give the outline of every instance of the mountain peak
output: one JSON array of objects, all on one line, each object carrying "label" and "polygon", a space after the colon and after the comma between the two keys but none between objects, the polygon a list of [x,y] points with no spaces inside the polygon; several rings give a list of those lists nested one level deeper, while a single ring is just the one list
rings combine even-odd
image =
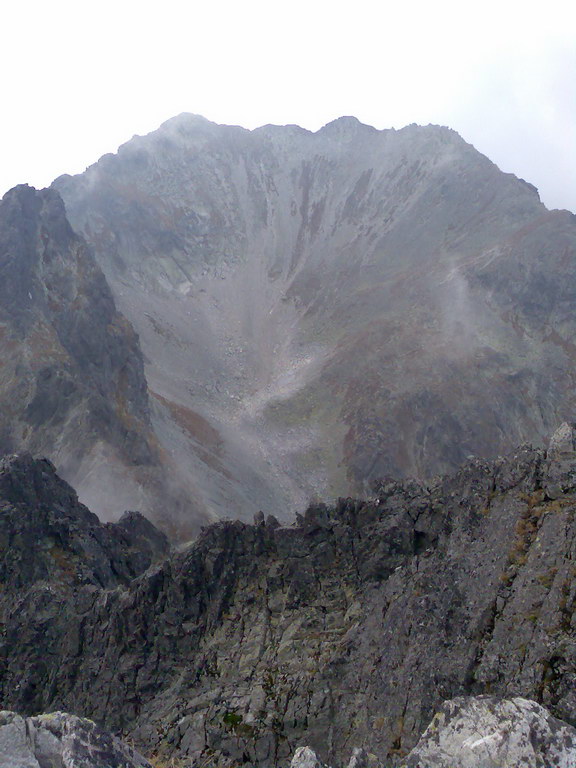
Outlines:
[{"label": "mountain peak", "polygon": [[375,127],[362,123],[359,119],[354,116],[342,116],[329,122],[320,129],[317,133],[327,135],[338,133],[339,134],[349,134],[354,135],[361,131],[374,132],[379,132]]},{"label": "mountain peak", "polygon": [[[198,495],[215,515],[232,513],[249,520],[259,508],[277,515],[305,504],[309,498],[357,494],[384,475],[412,475],[423,478],[451,469],[471,452],[488,457],[526,440],[538,444],[565,415],[558,410],[569,396],[563,347],[537,332],[562,305],[543,292],[550,271],[541,259],[542,243],[559,257],[565,245],[551,246],[561,225],[549,217],[530,187],[499,169],[449,128],[434,125],[378,130],[349,115],[336,119],[314,134],[292,126],[268,126],[254,130],[216,125],[196,115],[183,114],[80,176],[58,183],[74,228],[90,240],[122,310],[137,329],[147,361],[146,374],[162,424],[163,447],[199,487]],[[521,391],[542,392],[544,372],[526,371],[525,337],[518,335],[518,311],[528,338],[535,332],[544,348],[534,355],[554,378],[553,392],[508,408],[518,397],[510,370],[529,379]],[[495,377],[484,387],[476,374],[476,358],[492,366]],[[554,285],[570,300],[572,279]],[[568,220],[558,242],[571,240],[573,225]],[[558,265],[567,274],[568,260]]]}]

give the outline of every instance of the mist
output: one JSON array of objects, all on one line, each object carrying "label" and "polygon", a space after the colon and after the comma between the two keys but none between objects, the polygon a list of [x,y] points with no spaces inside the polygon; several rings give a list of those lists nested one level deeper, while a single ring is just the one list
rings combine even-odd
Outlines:
[{"label": "mist", "polygon": [[351,115],[378,128],[433,123],[452,127],[502,168],[536,185],[546,206],[576,210],[576,150],[573,139],[576,107],[572,94],[576,58],[572,38],[576,12],[568,2],[553,0],[546,7],[514,0],[503,6],[492,1],[476,8],[448,0],[395,7],[359,0],[352,11],[343,2],[306,4],[300,0],[285,6],[252,0],[239,4],[228,1],[194,8],[175,0],[161,4],[128,0],[119,7],[107,0],[88,10],[68,0],[57,0],[50,4],[12,5],[4,12],[5,37],[0,52],[3,71],[11,74],[3,80],[3,119],[0,128],[0,193],[21,182],[43,187],[63,173],[77,173],[136,134],[145,134],[181,111],[201,114],[213,121],[253,128],[267,123],[297,124],[313,131],[340,115]]}]

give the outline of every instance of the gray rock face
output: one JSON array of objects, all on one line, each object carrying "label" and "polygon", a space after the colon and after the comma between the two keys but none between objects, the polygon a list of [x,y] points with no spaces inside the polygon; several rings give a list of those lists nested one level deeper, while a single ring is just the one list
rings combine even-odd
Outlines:
[{"label": "gray rock face", "polygon": [[[289,768],[328,768],[320,760],[314,751],[309,747],[299,747],[295,752]],[[363,748],[354,747],[347,768],[383,768],[375,755],[367,753]],[[337,760],[337,765],[344,765],[344,760]]]},{"label": "gray rock face", "polygon": [[290,768],[325,768],[324,764],[320,761],[314,751],[308,747],[299,747],[295,752],[290,764]]},{"label": "gray rock face", "polygon": [[551,499],[560,499],[564,493],[576,489],[576,474],[575,469],[576,458],[575,435],[574,426],[565,422],[558,429],[551,438],[549,445],[545,489],[546,495]]},{"label": "gray rock face", "polygon": [[519,768],[542,768],[547,765],[556,768],[572,768],[576,763],[576,729],[551,716],[543,707],[532,701],[521,698],[501,700],[488,696],[459,698],[444,703],[406,760],[406,768]]},{"label": "gray rock face", "polygon": [[[571,489],[552,500],[545,492],[554,456],[524,447],[509,458],[490,463],[473,458],[456,473],[425,487],[414,482],[384,482],[373,500],[342,499],[334,506],[315,504],[293,526],[223,522],[205,529],[196,542],[149,567],[134,552],[147,526],[103,525],[77,502],[72,490],[56,478],[50,464],[14,458],[0,475],[0,698],[8,708],[27,714],[59,709],[94,718],[112,731],[129,733],[144,753],[189,760],[265,766],[287,764],[298,745],[308,744],[322,762],[338,766],[354,744],[374,754],[384,765],[400,763],[446,698],[482,694],[533,699],[572,726],[576,724],[576,651],[573,643],[576,599],[574,573],[576,495]],[[157,534],[151,534],[148,547],[156,547]]]},{"label": "gray rock face", "polygon": [[[166,500],[173,506],[172,518],[177,518],[180,500],[170,463],[161,452],[151,426],[148,394],[139,342],[130,324],[116,309],[110,289],[86,242],[73,232],[67,220],[62,200],[54,189],[39,191],[22,185],[8,192],[0,203],[0,454],[22,451],[48,456],[67,479],[77,484],[81,497],[106,519],[118,517],[122,510],[134,505],[159,517]],[[186,509],[192,523],[193,509]]]},{"label": "gray rock face", "polygon": [[28,718],[23,718],[12,712],[0,711],[0,765],[4,768],[152,768],[151,764],[130,747],[98,727],[91,721],[60,712]]},{"label": "gray rock face", "polygon": [[[544,768],[549,765],[558,768],[572,768],[576,763],[576,729],[554,717],[541,705],[523,698],[503,699],[490,696],[460,697],[443,703],[416,745],[402,763],[401,768],[521,768]],[[326,768],[310,747],[300,747],[295,751],[290,768]],[[377,757],[356,746],[348,763],[348,768],[382,768]],[[335,764],[344,765],[343,755]]]},{"label": "gray rock face", "polygon": [[471,453],[491,459],[523,442],[541,444],[558,424],[572,416],[576,406],[573,381],[576,287],[576,218],[568,212],[547,212],[531,185],[502,172],[449,129],[433,126],[377,131],[351,118],[338,120],[313,134],[293,126],[267,126],[251,132],[184,114],[148,136],[137,137],[80,175],[56,180],[74,228],[91,243],[120,308],[137,329],[144,350],[155,431],[211,510],[249,520],[258,509],[281,515],[285,509],[302,508],[310,498],[365,493],[376,478],[405,475],[426,478],[455,468]]},{"label": "gray rock face", "polygon": [[574,442],[574,427],[565,421],[556,431],[550,440],[548,451],[550,457],[556,459],[562,455],[566,455],[572,457],[576,449]]},{"label": "gray rock face", "polygon": [[348,763],[348,768],[383,768],[382,764],[374,754],[368,753],[365,749],[356,747],[352,750],[352,754]]},{"label": "gray rock face", "polygon": [[92,588],[112,588],[129,583],[156,562],[167,556],[169,548],[166,537],[139,514],[130,513],[129,521],[138,521],[128,525],[126,516],[116,524],[104,524],[79,501],[75,491],[56,475],[54,467],[48,460],[35,460],[28,455],[4,457],[0,462],[0,582],[6,590],[17,592],[21,589],[36,588],[51,595],[54,587],[64,588],[78,584]]}]

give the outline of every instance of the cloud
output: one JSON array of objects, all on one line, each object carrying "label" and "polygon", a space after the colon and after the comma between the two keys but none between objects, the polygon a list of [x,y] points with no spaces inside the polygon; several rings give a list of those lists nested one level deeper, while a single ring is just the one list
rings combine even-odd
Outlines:
[{"label": "cloud", "polygon": [[4,12],[0,55],[3,77],[3,120],[0,129],[0,190],[24,181],[43,186],[63,172],[77,172],[136,133],[151,131],[168,118],[183,111],[203,114],[211,120],[254,127],[264,123],[298,123],[313,130],[341,114],[351,114],[380,128],[416,122],[449,124],[506,170],[513,172],[538,186],[546,203],[576,208],[572,189],[576,171],[572,85],[575,61],[572,34],[576,14],[567,0],[551,0],[546,4],[513,0],[475,5],[447,0],[394,3],[293,0],[289,3],[254,0],[223,0],[201,4],[175,0],[87,4],[64,0],[33,0],[25,4],[11,3]]}]

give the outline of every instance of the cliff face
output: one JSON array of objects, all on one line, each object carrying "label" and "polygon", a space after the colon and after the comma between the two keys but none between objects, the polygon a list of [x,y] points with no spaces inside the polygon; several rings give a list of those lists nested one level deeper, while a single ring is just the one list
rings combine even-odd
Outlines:
[{"label": "cliff face", "polygon": [[118,516],[125,508],[137,506],[161,517],[160,499],[168,497],[177,508],[176,495],[166,491],[170,470],[151,428],[148,394],[139,342],[131,324],[118,312],[104,276],[85,241],[73,232],[66,218],[63,202],[55,190],[38,191],[22,185],[6,194],[0,205],[0,454],[25,450],[51,458],[65,477],[78,485],[83,498],[104,518]]},{"label": "cliff face", "polygon": [[345,117],[312,134],[294,126],[262,128],[251,132],[182,114],[147,137],[137,137],[80,175],[56,180],[73,226],[91,243],[120,308],[141,336],[151,390],[153,422],[160,441],[171,449],[211,510],[245,516],[260,508],[274,511],[301,505],[315,493],[323,497],[362,492],[378,477],[408,475],[426,477],[455,468],[470,453],[490,458],[526,440],[538,445],[574,408],[574,326],[576,226],[573,214],[546,211],[532,185],[502,172],[449,129],[432,126],[377,131]]},{"label": "cliff face", "polygon": [[[0,627],[0,697],[6,707],[25,714],[61,709],[92,717],[112,730],[129,732],[144,751],[270,766],[286,759],[300,743],[310,744],[327,763],[362,745],[389,762],[399,761],[413,746],[443,700],[466,694],[521,696],[543,703],[557,718],[576,724],[574,625],[574,564],[576,492],[576,456],[572,429],[566,426],[547,453],[527,448],[492,464],[475,459],[429,488],[413,482],[384,483],[371,501],[341,500],[335,507],[313,506],[293,526],[281,527],[273,517],[255,524],[223,522],[206,529],[197,542],[144,572],[147,562],[134,560],[135,539],[111,525],[104,526],[76,503],[74,495],[47,464],[12,458],[0,467]],[[161,549],[149,550],[148,563],[161,555]],[[143,538],[154,541],[152,528]]]}]

